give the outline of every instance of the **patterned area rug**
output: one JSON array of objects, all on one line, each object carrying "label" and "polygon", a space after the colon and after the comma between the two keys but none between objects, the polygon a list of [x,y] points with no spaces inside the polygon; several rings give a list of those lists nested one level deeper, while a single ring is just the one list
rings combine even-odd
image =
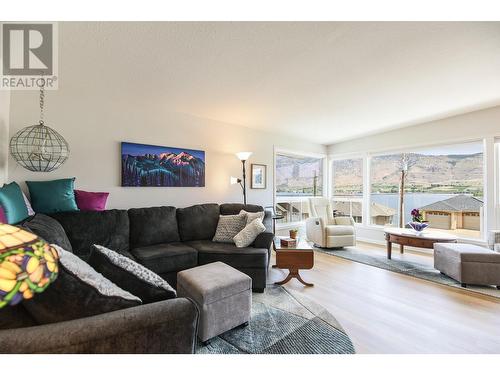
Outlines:
[{"label": "patterned area rug", "polygon": [[248,326],[236,328],[210,340],[208,345],[198,344],[196,354],[354,354],[355,350],[350,339],[333,316],[322,307],[305,298],[287,290],[280,286],[268,285],[264,293],[253,293],[252,312],[251,320]]},{"label": "patterned area rug", "polygon": [[427,266],[419,263],[394,259],[394,255],[391,260],[387,259],[385,255],[371,254],[369,250],[360,250],[351,247],[347,247],[342,249],[333,249],[329,250],[325,249],[315,248],[316,251],[361,263],[391,271],[453,287],[484,294],[493,297],[500,298],[500,290],[497,290],[495,286],[482,286],[468,285],[466,289],[462,287],[460,283],[449,277],[442,274],[431,266]]}]

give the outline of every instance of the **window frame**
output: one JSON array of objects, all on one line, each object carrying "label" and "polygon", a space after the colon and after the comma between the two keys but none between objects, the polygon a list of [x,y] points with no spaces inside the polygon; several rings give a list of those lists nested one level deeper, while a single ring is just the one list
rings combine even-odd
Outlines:
[{"label": "window frame", "polygon": [[[483,211],[480,234],[479,238],[465,237],[457,236],[460,241],[475,243],[484,243],[487,238],[488,231],[490,227],[490,221],[495,221],[500,226],[500,137],[491,137],[484,136],[477,138],[465,138],[453,139],[442,142],[428,142],[407,146],[387,147],[363,152],[333,153],[329,153],[328,157],[329,163],[329,170],[332,174],[333,160],[341,160],[362,157],[364,161],[363,166],[363,223],[355,223],[358,227],[369,230],[383,231],[384,226],[371,223],[371,160],[373,157],[389,155],[406,152],[407,153],[422,151],[431,148],[436,148],[469,143],[481,143],[483,151]],[[333,183],[329,183],[329,199],[333,199]],[[494,202],[492,207],[490,201]]]},{"label": "window frame", "polygon": [[[321,166],[323,178],[322,185],[322,194],[317,197],[328,197],[329,186],[328,181],[329,175],[327,166],[328,164],[328,155],[325,153],[317,153],[284,148],[274,146],[273,155],[273,207],[275,208],[280,198],[285,198],[290,202],[303,202],[308,200],[312,196],[278,196],[276,189],[276,162],[278,154],[291,157],[309,157],[322,159],[322,164]],[[276,229],[284,229],[288,227],[296,227],[304,224],[304,220],[285,223],[276,223]]]}]

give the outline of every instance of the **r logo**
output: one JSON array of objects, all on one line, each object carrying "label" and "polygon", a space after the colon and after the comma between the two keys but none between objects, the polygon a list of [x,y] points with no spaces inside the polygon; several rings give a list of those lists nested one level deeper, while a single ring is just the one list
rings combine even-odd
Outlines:
[{"label": "r logo", "polygon": [[48,23],[46,24],[26,24],[4,23],[2,26],[2,40],[3,76],[9,76],[44,75],[49,76],[53,74],[53,25]]}]

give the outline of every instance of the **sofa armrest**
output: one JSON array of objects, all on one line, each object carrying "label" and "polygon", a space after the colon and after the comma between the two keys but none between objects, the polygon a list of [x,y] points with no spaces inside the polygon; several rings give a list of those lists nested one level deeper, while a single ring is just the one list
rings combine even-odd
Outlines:
[{"label": "sofa armrest", "polygon": [[256,238],[254,242],[253,247],[257,248],[261,248],[270,249],[273,241],[274,239],[274,234],[270,232],[264,232],[259,234]]},{"label": "sofa armrest", "polygon": [[325,227],[324,220],[319,217],[314,217],[306,220],[306,236],[309,241],[311,241],[318,246],[322,247],[326,247],[325,238]]},{"label": "sofa armrest", "polygon": [[75,320],[23,328],[0,330],[0,353],[142,353],[193,353],[195,348],[199,314],[197,306],[190,300],[183,297],[135,307]]}]

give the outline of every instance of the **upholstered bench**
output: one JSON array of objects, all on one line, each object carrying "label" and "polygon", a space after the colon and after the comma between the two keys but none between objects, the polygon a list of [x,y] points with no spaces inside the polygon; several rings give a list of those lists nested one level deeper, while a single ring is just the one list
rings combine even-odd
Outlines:
[{"label": "upholstered bench", "polygon": [[434,243],[434,267],[446,275],[458,281],[465,287],[469,284],[484,285],[495,285],[500,290],[500,254],[489,249],[474,245],[459,243]]},{"label": "upholstered bench", "polygon": [[221,262],[216,262],[182,271],[177,274],[177,296],[191,298],[197,305],[200,311],[200,322],[198,332],[198,336],[203,343],[212,338],[233,328],[249,322],[251,313],[252,289],[252,279],[245,274]]}]

